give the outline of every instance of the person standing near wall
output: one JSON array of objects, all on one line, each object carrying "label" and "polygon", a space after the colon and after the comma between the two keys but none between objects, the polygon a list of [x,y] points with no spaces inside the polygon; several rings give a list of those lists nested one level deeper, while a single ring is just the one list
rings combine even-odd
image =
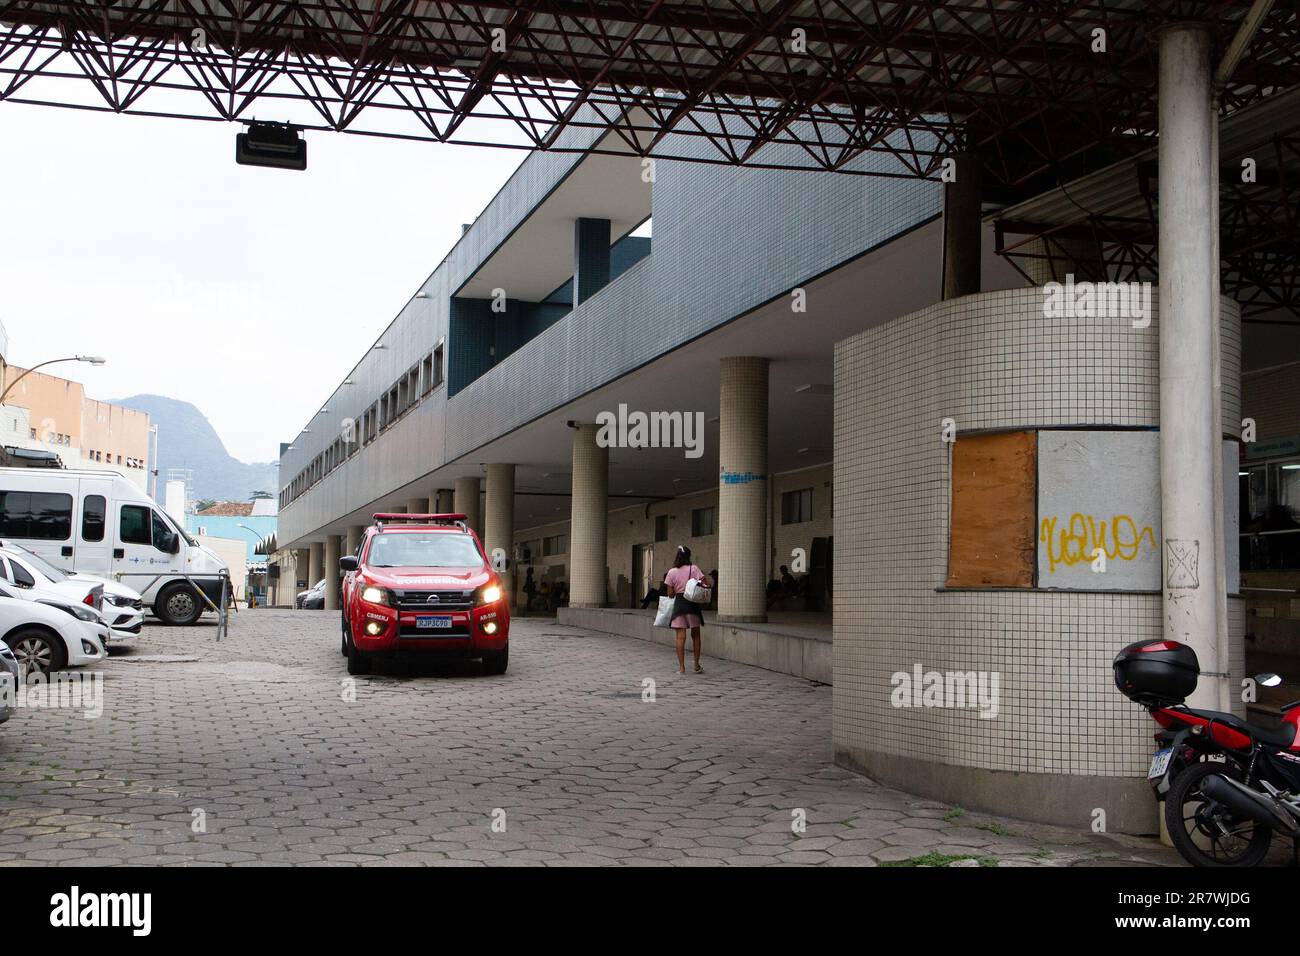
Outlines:
[{"label": "person standing near wall", "polygon": [[700,661],[701,650],[702,606],[686,599],[684,592],[689,581],[693,580],[701,582],[705,587],[711,587],[711,581],[692,561],[690,548],[679,546],[672,569],[666,575],[664,581],[665,593],[675,599],[671,623],[676,635],[676,650],[680,673],[685,674],[685,646],[687,630],[690,629],[695,674],[704,673]]}]

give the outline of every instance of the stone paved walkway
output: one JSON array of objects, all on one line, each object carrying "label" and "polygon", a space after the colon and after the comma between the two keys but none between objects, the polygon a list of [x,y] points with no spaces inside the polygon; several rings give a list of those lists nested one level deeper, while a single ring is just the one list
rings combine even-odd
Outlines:
[{"label": "stone paved walkway", "polygon": [[[0,864],[338,864],[528,865],[623,864],[674,866],[808,864],[863,866],[941,862],[956,865],[1175,865],[1177,856],[1150,841],[1096,836],[973,813],[885,788],[832,765],[830,736],[831,688],[742,665],[712,660],[705,675],[676,676],[672,654],[657,646],[533,619],[515,621],[509,674],[485,678],[474,664],[384,671],[356,681],[352,702],[332,612],[242,611],[220,645],[211,624],[183,630],[150,623],[128,652],[103,663],[105,714],[91,721],[71,711],[24,711],[0,728]],[[642,701],[644,679],[655,680],[655,701]],[[792,833],[792,821],[802,812],[807,830]]]}]

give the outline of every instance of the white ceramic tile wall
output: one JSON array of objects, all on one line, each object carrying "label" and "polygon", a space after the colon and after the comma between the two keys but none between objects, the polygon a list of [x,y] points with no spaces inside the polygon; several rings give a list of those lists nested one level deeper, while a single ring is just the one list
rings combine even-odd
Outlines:
[{"label": "white ceramic tile wall", "polygon": [[[835,524],[834,740],[837,747],[999,770],[1124,776],[1141,774],[1149,760],[1153,722],[1113,688],[1112,655],[1127,643],[1161,634],[1160,594],[1027,591],[945,591],[949,500],[948,447],[941,439],[941,420],[951,416],[960,430],[1099,425],[1154,427],[1158,424],[1158,320],[1142,331],[1123,321],[1045,319],[1041,289],[1027,287],[947,301],[844,340],[836,346],[834,500]],[[971,710],[895,708],[890,705],[891,675],[920,663],[927,670],[997,671],[1002,684],[999,716],[980,720]],[[1237,308],[1223,308],[1224,422],[1240,421],[1240,326]],[[1234,675],[1241,672],[1242,603],[1230,601]]]}]

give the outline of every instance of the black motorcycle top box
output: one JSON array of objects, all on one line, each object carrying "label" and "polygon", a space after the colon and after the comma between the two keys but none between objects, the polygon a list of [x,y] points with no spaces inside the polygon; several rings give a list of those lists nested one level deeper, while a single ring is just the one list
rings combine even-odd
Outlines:
[{"label": "black motorcycle top box", "polygon": [[1199,663],[1193,648],[1178,642],[1165,640],[1148,640],[1131,644],[1119,652],[1113,661],[1114,677],[1117,688],[1129,699],[1144,705],[1182,703],[1196,687],[1199,674]]}]

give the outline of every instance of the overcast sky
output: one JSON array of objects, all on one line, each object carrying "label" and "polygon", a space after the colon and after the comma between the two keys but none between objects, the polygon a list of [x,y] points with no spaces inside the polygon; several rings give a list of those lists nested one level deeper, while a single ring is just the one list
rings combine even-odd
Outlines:
[{"label": "overcast sky", "polygon": [[91,398],[109,399],[149,392],[192,402],[210,419],[232,455],[246,461],[272,461],[355,363],[523,159],[522,151],[442,145],[310,132],[307,172],[241,167],[233,161],[237,125],[124,116],[0,103],[0,196],[0,318],[9,333],[9,362],[22,366],[73,353],[104,355],[108,365],[59,364],[48,371],[83,382]]}]

